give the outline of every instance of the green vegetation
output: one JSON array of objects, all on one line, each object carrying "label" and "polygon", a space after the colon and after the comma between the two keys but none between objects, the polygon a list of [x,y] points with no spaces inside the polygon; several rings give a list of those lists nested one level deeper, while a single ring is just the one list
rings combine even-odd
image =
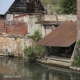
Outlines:
[{"label": "green vegetation", "polygon": [[72,66],[76,66],[80,67],[80,57],[78,56],[76,57],[75,58],[73,62],[72,61]]},{"label": "green vegetation", "polygon": [[41,0],[43,4],[45,7],[46,9],[49,4],[50,6],[50,8],[49,8],[51,12],[49,13],[53,14],[57,13],[58,14],[76,14],[77,12],[77,0]]},{"label": "green vegetation", "polygon": [[78,46],[80,46],[80,38],[77,43],[78,43]]},{"label": "green vegetation", "polygon": [[80,39],[78,39],[76,49],[74,55],[74,61],[72,62],[72,66],[75,66],[80,67]]},{"label": "green vegetation", "polygon": [[42,36],[38,30],[36,30],[33,35],[29,35],[28,37],[32,39],[32,47],[35,47],[37,43],[42,37]]},{"label": "green vegetation", "polygon": [[57,13],[64,14],[76,14],[77,12],[77,1],[75,0],[59,0],[58,3],[59,8],[60,7],[57,12]]},{"label": "green vegetation", "polygon": [[33,42],[33,46],[32,47],[30,46],[25,48],[24,50],[25,56],[28,56],[29,57],[29,61],[35,61],[35,60],[40,58],[45,52],[45,48],[41,46],[37,46],[37,42],[41,39],[41,35],[39,31],[37,29],[32,36],[31,34],[29,37],[30,38],[31,38]]},{"label": "green vegetation", "polygon": [[29,36],[29,37],[35,41],[37,43],[42,37],[40,36],[42,36],[38,30],[36,30],[33,35]]},{"label": "green vegetation", "polygon": [[24,50],[25,56],[28,56],[30,61],[30,59],[33,60],[40,59],[45,53],[45,48],[42,46],[37,46],[34,48],[30,46],[31,47],[26,47]]},{"label": "green vegetation", "polygon": [[56,14],[56,12],[58,9],[58,2],[57,4],[58,0],[41,0],[41,1],[47,12],[48,12],[49,9],[51,15],[52,14]]}]

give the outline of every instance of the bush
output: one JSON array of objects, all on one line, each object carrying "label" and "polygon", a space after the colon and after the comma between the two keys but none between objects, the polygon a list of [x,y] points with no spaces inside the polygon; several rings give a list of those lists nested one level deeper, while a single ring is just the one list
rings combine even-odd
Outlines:
[{"label": "bush", "polygon": [[34,50],[30,45],[28,48],[27,46],[24,50],[25,56],[31,57],[32,53],[33,55]]},{"label": "bush", "polygon": [[42,46],[36,46],[35,48],[31,47],[25,48],[24,50],[25,56],[26,56],[30,59],[28,60],[33,60],[40,59],[43,55],[45,52],[45,48]]},{"label": "bush", "polygon": [[76,56],[78,57],[75,57],[75,59],[72,63],[72,66],[76,66],[80,67],[80,57]]},{"label": "bush", "polygon": [[77,43],[78,43],[78,46],[80,46],[80,38]]},{"label": "bush", "polygon": [[45,52],[45,47],[41,46],[37,46],[36,45],[35,50],[37,54],[37,59],[39,59],[44,56]]}]

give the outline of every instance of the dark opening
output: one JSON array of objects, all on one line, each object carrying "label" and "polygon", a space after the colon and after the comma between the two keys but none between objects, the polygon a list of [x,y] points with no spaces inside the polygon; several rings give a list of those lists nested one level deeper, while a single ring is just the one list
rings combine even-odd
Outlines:
[{"label": "dark opening", "polygon": [[75,44],[74,42],[71,46],[67,47],[56,47],[52,46],[49,48],[50,54],[50,55],[62,57],[69,58],[71,58],[74,48]]}]

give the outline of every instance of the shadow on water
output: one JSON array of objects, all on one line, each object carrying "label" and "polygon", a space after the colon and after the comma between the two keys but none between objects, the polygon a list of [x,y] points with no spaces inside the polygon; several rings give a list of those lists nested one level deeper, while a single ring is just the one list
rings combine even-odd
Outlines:
[{"label": "shadow on water", "polygon": [[58,67],[53,68],[55,69],[50,69],[46,67],[47,65],[44,66],[40,64],[34,63],[28,63],[24,64],[24,60],[22,59],[14,59],[16,58],[12,59],[3,57],[0,57],[0,80],[80,80],[80,73],[75,71],[71,71],[70,69],[70,71],[66,69],[66,72],[65,69],[61,68],[61,69]]}]

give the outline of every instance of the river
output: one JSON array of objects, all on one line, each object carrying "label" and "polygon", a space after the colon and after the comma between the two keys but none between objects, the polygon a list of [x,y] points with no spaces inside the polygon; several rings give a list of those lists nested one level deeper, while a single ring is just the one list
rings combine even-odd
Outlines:
[{"label": "river", "polygon": [[80,80],[80,73],[76,71],[74,71],[67,69],[59,67],[52,66],[44,65],[33,63],[25,63],[24,65],[24,60],[23,59],[13,58],[13,59],[5,57],[0,57],[0,80]]}]

